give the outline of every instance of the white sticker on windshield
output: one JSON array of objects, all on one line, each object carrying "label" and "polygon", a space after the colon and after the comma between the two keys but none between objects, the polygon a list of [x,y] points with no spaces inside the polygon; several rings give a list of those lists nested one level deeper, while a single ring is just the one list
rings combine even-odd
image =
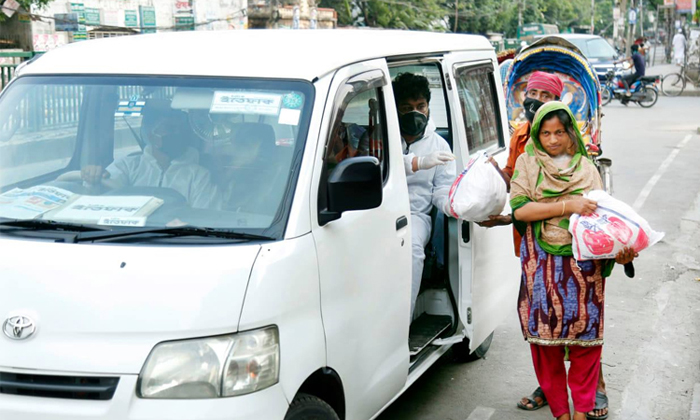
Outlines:
[{"label": "white sticker on windshield", "polygon": [[117,108],[114,115],[118,117],[123,116],[140,116],[145,105],[145,101],[140,99],[138,96],[133,96],[127,101],[120,101]]},{"label": "white sticker on windshield", "polygon": [[282,108],[279,114],[278,124],[292,125],[296,126],[299,122],[301,111],[297,109]]},{"label": "white sticker on windshield", "polygon": [[146,223],[146,217],[101,217],[97,224],[105,226],[114,226],[137,227],[144,227]]},{"label": "white sticker on windshield", "polygon": [[250,114],[265,115],[278,115],[280,111],[280,106],[282,95],[253,92],[231,91],[215,91],[210,108],[210,113]]}]

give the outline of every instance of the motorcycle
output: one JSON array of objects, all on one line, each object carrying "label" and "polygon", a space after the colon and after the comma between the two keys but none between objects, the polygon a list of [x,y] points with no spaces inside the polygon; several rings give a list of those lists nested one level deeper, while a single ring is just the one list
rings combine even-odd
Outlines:
[{"label": "motorcycle", "polygon": [[643,76],[632,84],[630,87],[631,96],[626,96],[627,90],[622,79],[622,74],[613,70],[609,70],[606,76],[606,80],[603,86],[601,86],[601,104],[604,106],[610,103],[613,99],[617,99],[621,101],[633,102],[644,108],[650,108],[657,102],[659,94],[658,87],[660,83],[660,76]]}]

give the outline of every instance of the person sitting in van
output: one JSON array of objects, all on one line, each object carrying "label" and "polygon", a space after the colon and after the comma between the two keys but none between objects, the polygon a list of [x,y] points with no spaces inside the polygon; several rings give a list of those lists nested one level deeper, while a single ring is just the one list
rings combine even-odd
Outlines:
[{"label": "person sitting in van", "polygon": [[105,179],[110,179],[110,186],[118,187],[136,186],[171,188],[184,196],[191,207],[198,208],[212,208],[218,195],[208,170],[198,164],[199,152],[190,145],[189,129],[186,116],[183,112],[171,109],[169,101],[158,102],[152,100],[145,106],[141,129],[141,136],[146,145],[142,153],[124,157],[113,162],[106,169],[99,165],[85,165],[81,171],[82,179],[89,184],[93,185]]},{"label": "person sitting in van", "polygon": [[395,78],[392,84],[397,107],[404,154],[404,161],[410,201],[412,234],[412,277],[411,316],[412,318],[420,286],[425,256],[425,247],[430,239],[431,229],[431,220],[430,213],[433,206],[448,215],[449,200],[448,196],[449,190],[456,177],[455,158],[447,141],[437,134],[429,123],[429,104],[431,96],[428,78],[408,73],[401,73]]}]

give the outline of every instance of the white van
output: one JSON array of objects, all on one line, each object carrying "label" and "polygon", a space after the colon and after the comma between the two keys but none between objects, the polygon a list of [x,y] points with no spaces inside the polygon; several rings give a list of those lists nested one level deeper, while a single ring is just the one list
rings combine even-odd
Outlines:
[{"label": "white van", "polygon": [[[16,420],[95,419],[369,419],[377,416],[450,348],[459,359],[479,358],[487,351],[495,328],[515,306],[520,274],[509,229],[487,229],[434,212],[434,234],[428,249],[422,291],[410,326],[411,253],[410,214],[398,119],[390,80],[401,71],[427,75],[432,88],[431,119],[455,151],[458,172],[473,152],[485,150],[504,166],[507,155],[506,114],[494,50],[484,37],[396,31],[250,31],[170,33],[81,42],[61,47],[24,66],[0,98],[0,341],[0,418]],[[339,132],[351,129],[360,134],[367,152],[346,160],[335,159]],[[155,150],[167,137],[178,140],[181,156],[171,161]],[[136,179],[150,178],[157,186],[133,186]]]}]

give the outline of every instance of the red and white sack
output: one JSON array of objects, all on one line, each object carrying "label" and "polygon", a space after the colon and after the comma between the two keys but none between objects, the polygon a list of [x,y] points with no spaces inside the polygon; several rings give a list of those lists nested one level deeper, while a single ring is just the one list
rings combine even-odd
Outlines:
[{"label": "red and white sack", "polygon": [[629,246],[638,252],[655,244],[664,237],[664,233],[653,231],[647,221],[626,204],[612,197],[602,190],[594,190],[584,196],[597,202],[597,209],[592,215],[584,216],[573,214],[570,218],[569,231],[572,235],[572,244],[573,256],[577,260],[613,259],[622,248]]},{"label": "red and white sack", "polygon": [[489,162],[487,156],[482,152],[471,158],[466,167],[453,183],[449,193],[449,205],[452,216],[464,220],[478,222],[488,220],[489,215],[498,215],[503,211],[507,198],[506,184],[493,165]]}]

